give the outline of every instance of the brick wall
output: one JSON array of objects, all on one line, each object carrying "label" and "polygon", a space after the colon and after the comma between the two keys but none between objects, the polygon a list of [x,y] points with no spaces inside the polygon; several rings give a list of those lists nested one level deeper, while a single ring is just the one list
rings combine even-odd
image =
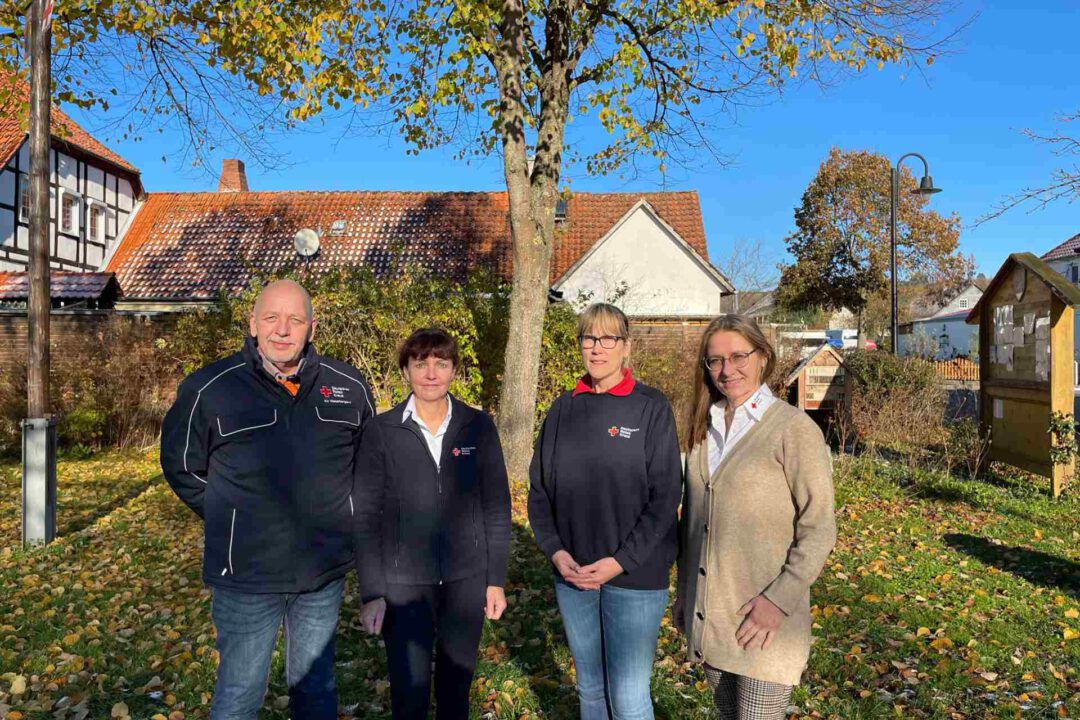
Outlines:
[{"label": "brick wall", "polygon": [[[679,319],[631,318],[631,332],[639,351],[678,351],[696,354],[701,337],[705,329],[713,319],[712,317]],[[760,328],[770,342],[777,348],[777,325],[761,324]]]},{"label": "brick wall", "polygon": [[[175,316],[161,315],[140,315],[110,311],[72,310],[73,311],[57,310],[52,313],[50,321],[50,349],[53,354],[63,353],[67,347],[84,347],[86,343],[96,342],[98,334],[112,316],[145,326],[147,333],[156,335],[168,330]],[[25,362],[27,350],[27,319],[25,310],[0,310],[0,372],[16,363]]]}]

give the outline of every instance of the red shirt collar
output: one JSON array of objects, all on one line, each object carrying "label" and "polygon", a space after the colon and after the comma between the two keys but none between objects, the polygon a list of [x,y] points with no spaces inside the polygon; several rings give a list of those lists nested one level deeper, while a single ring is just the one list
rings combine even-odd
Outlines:
[{"label": "red shirt collar", "polygon": [[[623,379],[605,393],[616,396],[626,396],[631,393],[636,384],[631,369],[625,368],[623,371]],[[576,396],[586,393],[595,393],[595,390],[592,377],[587,374],[578,380],[577,384],[572,393],[572,396]]]}]

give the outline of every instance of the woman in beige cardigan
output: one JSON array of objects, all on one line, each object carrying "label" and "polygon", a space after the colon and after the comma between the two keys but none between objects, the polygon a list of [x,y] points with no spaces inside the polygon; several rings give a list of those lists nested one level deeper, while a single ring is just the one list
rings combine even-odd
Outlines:
[{"label": "woman in beige cardigan", "polygon": [[690,661],[703,663],[723,720],[781,720],[808,658],[811,630],[809,591],[836,540],[830,452],[817,425],[803,412],[776,398],[764,382],[775,366],[775,351],[753,320],[739,315],[724,315],[711,322],[700,341],[698,378],[689,426],[685,497],[680,526],[680,551],[674,620],[687,636]]}]

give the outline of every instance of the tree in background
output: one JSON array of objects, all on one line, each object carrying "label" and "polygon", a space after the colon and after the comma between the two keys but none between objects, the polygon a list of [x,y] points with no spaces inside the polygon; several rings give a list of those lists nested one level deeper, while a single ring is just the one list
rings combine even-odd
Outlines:
[{"label": "tree in background", "polygon": [[[413,152],[444,145],[457,146],[461,158],[499,153],[503,165],[513,246],[513,288],[498,424],[512,476],[524,476],[533,438],[538,371],[561,178],[565,162],[580,162],[590,174],[654,168],[662,173],[672,164],[713,162],[721,159],[711,140],[723,115],[742,103],[773,97],[792,77],[824,81],[871,66],[932,60],[944,40],[937,23],[948,0],[778,0],[733,0],[726,2],[609,0],[412,0],[387,5],[381,0],[235,0],[112,0],[58,4],[56,91],[61,101],[103,107],[122,97],[133,110],[132,134],[161,120],[186,127],[197,157],[218,136],[258,152],[261,140],[283,116],[285,127],[342,107],[379,108],[380,115],[356,114],[359,125],[400,132]],[[607,134],[594,146],[567,136],[569,121],[590,115]],[[7,0],[0,7],[0,22],[17,26],[20,3]],[[18,38],[9,38],[0,55],[12,58]],[[198,128],[218,130],[202,138]]]},{"label": "tree in background", "polygon": [[725,257],[715,263],[717,268],[733,285],[738,291],[761,292],[775,288],[780,275],[778,258],[764,248],[761,240],[753,241],[736,239]]},{"label": "tree in background", "polygon": [[[802,202],[795,212],[796,230],[785,240],[795,262],[783,268],[778,293],[778,304],[789,309],[818,306],[833,310],[847,308],[859,318],[860,347],[866,326],[875,325],[883,313],[887,324],[890,257],[889,224],[890,202],[890,161],[882,155],[865,151],[843,151],[834,147],[802,196]],[[960,221],[956,214],[945,217],[928,208],[928,196],[911,194],[917,184],[908,170],[901,170],[899,205],[897,209],[897,266],[901,288],[908,279],[917,278],[922,282],[956,287],[973,275],[974,258],[962,256],[958,248]]]}]

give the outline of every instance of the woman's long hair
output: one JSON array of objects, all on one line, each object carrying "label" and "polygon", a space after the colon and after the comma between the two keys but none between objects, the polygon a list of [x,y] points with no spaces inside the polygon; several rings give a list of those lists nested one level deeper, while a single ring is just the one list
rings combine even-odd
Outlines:
[{"label": "woman's long hair", "polygon": [[711,406],[724,397],[720,390],[715,386],[705,364],[710,338],[718,332],[725,331],[738,333],[751,344],[755,351],[761,353],[766,362],[761,380],[763,384],[772,374],[776,365],[776,354],[775,350],[755,321],[747,316],[736,314],[725,314],[717,317],[707,326],[700,341],[695,368],[695,386],[687,423],[688,430],[686,444],[687,451],[705,440],[709,425]]}]

